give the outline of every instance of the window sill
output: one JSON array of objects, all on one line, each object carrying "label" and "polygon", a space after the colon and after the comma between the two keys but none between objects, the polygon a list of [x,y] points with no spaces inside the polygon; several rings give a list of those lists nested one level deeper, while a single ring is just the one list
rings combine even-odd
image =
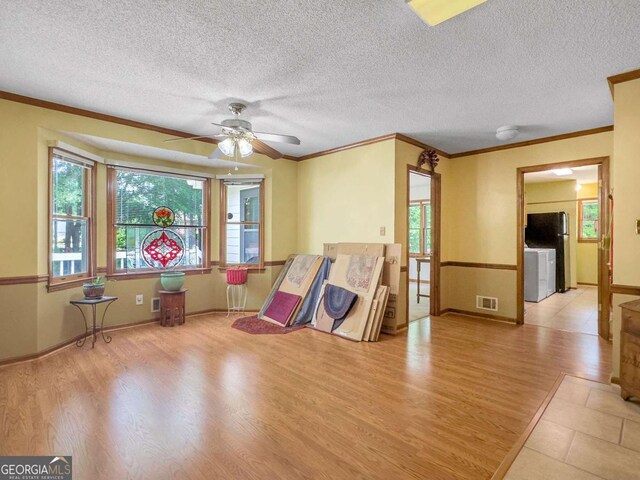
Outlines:
[{"label": "window sill", "polygon": [[74,288],[80,287],[85,283],[87,283],[91,281],[93,277],[83,277],[83,278],[66,281],[62,281],[55,283],[51,283],[51,279],[47,287],[47,292],[54,292]]},{"label": "window sill", "polygon": [[[155,271],[133,272],[116,272],[107,274],[107,280],[129,280],[151,278],[160,278],[162,271],[154,270]],[[179,270],[170,270],[173,272],[181,272],[188,276],[193,275],[209,274],[213,270],[210,268],[193,268],[195,269]]]},{"label": "window sill", "polygon": [[598,239],[583,239],[579,238],[578,241],[578,243],[593,243],[597,244],[598,243]]}]

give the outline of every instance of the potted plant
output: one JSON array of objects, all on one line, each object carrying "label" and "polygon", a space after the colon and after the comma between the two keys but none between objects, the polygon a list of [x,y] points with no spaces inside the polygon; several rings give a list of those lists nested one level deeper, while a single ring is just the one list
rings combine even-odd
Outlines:
[{"label": "potted plant", "polygon": [[91,283],[87,283],[83,284],[83,292],[86,299],[97,299],[101,298],[104,294],[105,286],[104,280],[102,276],[96,276]]}]

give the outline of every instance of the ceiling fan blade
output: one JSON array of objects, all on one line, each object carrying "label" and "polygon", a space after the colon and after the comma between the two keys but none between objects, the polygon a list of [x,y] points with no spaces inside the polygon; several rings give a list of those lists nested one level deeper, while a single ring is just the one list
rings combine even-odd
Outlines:
[{"label": "ceiling fan blade", "polygon": [[252,142],[255,151],[266,155],[273,159],[279,159],[283,157],[283,154],[256,138]]},{"label": "ceiling fan blade", "polygon": [[200,136],[179,137],[164,140],[165,143],[175,142],[177,141],[188,140],[201,139],[208,138],[212,139],[216,135],[198,135]]},{"label": "ceiling fan blade", "polygon": [[208,157],[208,159],[213,160],[215,160],[220,159],[224,157],[224,155],[220,149],[216,147]]},{"label": "ceiling fan blade", "polygon": [[300,145],[300,141],[297,137],[288,135],[276,134],[261,132],[253,132],[254,136],[262,140],[274,142],[287,143],[291,144]]}]

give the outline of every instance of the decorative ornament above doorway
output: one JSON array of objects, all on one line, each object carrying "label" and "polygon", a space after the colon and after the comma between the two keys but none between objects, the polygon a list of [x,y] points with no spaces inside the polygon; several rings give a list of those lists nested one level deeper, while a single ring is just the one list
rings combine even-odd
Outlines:
[{"label": "decorative ornament above doorway", "polygon": [[435,150],[424,150],[419,156],[417,166],[418,168],[422,168],[424,164],[428,164],[432,172],[435,172],[435,169],[439,162],[439,158]]}]

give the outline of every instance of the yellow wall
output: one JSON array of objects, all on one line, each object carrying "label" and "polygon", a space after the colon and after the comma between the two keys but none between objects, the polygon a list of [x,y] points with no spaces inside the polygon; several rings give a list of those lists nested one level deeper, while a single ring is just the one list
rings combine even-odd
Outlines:
[{"label": "yellow wall", "polygon": [[[614,118],[614,146],[615,164],[612,177],[612,185],[614,200],[614,217],[613,248],[614,253],[613,270],[613,284],[640,286],[640,238],[635,231],[636,219],[640,219],[640,163],[638,159],[640,150],[640,80],[635,80],[615,85]],[[614,377],[619,375],[620,327],[621,329],[619,304],[635,298],[621,295],[613,295],[614,316],[612,328],[613,336]]]},{"label": "yellow wall", "polygon": [[[448,198],[448,245],[446,256],[453,261],[517,265],[517,182],[516,169],[520,167],[613,155],[613,132],[606,132],[598,134],[451,159],[447,173],[450,179]],[[496,314],[503,317],[515,318],[517,289],[515,270],[506,275],[513,280],[502,289],[498,297],[500,308]],[[472,291],[465,287],[457,289],[454,283],[447,299],[450,308],[462,308],[456,305],[473,305],[475,301],[474,295],[482,293]],[[482,276],[488,284],[496,285],[504,280],[505,274],[499,270],[487,270]],[[462,274],[456,275],[463,283],[466,277]],[[464,268],[471,275],[475,275],[472,268]]]},{"label": "yellow wall", "polygon": [[567,213],[569,225],[569,260],[570,266],[568,278],[570,287],[577,288],[577,250],[578,246],[577,237],[577,215],[578,211],[577,204],[576,180],[570,180],[568,181],[550,182],[525,184],[526,206],[526,213],[540,213],[557,212],[562,211]]},{"label": "yellow wall", "polygon": [[[598,284],[598,244],[594,242],[578,242],[577,247],[577,279],[578,283],[589,284]],[[578,199],[589,199],[598,198],[598,183],[592,183],[590,184],[582,184],[582,188],[578,192]]]},{"label": "yellow wall", "polygon": [[[414,165],[422,149],[401,141],[390,140],[299,162],[272,160],[257,154],[248,160],[266,175],[266,260],[283,260],[291,253],[321,253],[324,242],[400,242],[406,247],[406,165]],[[437,170],[442,176],[442,261],[516,265],[516,167],[612,155],[613,132],[599,134],[453,159],[442,158]],[[0,277],[45,274],[47,269],[47,141],[58,138],[74,143],[56,131],[71,131],[204,155],[210,154],[212,146],[199,142],[162,143],[166,136],[158,133],[0,100],[0,202],[20,212],[12,226],[22,235],[5,239],[0,254]],[[5,314],[0,319],[0,358],[35,353],[80,333],[78,313],[69,310],[68,299],[80,295],[80,288],[49,294],[42,284],[0,286],[0,300],[6,301]],[[509,270],[449,266],[442,269],[442,307],[475,312],[475,295],[497,296],[500,301],[499,317],[516,318],[516,272]],[[146,301],[157,289],[157,279],[119,281],[107,285],[107,292],[121,297],[111,313],[112,325],[151,318],[148,306],[136,307],[133,300],[136,293],[144,293]],[[225,307],[223,274],[215,268],[211,274],[187,277],[186,284],[190,291],[189,312]],[[105,167],[98,166],[98,266],[106,266]],[[616,189],[635,192],[633,169],[634,126],[617,140],[628,159],[626,175],[618,173]],[[265,273],[250,275],[250,306],[258,308],[281,267],[267,268]],[[212,261],[218,258],[217,228],[219,191],[214,181],[212,192]],[[634,203],[617,205],[616,222],[628,222],[638,215]],[[618,283],[637,284],[633,269],[621,262]],[[625,252],[637,252],[635,236],[623,236],[615,246]],[[616,106],[616,120],[633,124],[635,116]],[[406,272],[402,275],[400,301],[405,302]],[[621,98],[638,94],[622,92]],[[406,251],[401,264],[406,266]],[[380,236],[380,226],[387,230]],[[144,163],[150,159],[133,159]]]},{"label": "yellow wall", "polygon": [[[353,242],[390,243],[394,237],[394,140],[389,140],[302,161],[298,165],[298,251],[302,253],[322,254],[324,243]],[[380,227],[385,227],[385,235],[380,234]]]},{"label": "yellow wall", "polygon": [[[321,253],[323,243],[346,242],[399,243],[403,245],[402,266],[407,267],[406,245],[407,241],[407,165],[416,165],[419,156],[423,149],[402,141],[389,140],[299,162],[298,173],[298,251],[306,253]],[[401,274],[400,291],[398,298],[398,328],[406,326],[406,271]],[[443,185],[443,210],[450,206],[446,196],[449,192],[447,173],[449,159],[442,158],[436,172],[442,173]],[[446,214],[443,214],[443,251],[444,257],[448,248]],[[385,235],[380,235],[380,226],[386,229]]]},{"label": "yellow wall", "polygon": [[[47,275],[48,268],[48,146],[51,141],[60,140],[95,154],[117,160],[133,161],[158,168],[169,167],[213,174],[223,172],[199,166],[161,161],[101,151],[70,138],[60,132],[74,132],[208,156],[214,146],[202,142],[188,141],[167,144],[162,141],[169,137],[159,133],[8,101],[0,99],[0,205],[11,210],[11,235],[4,235],[0,252],[0,277]],[[70,299],[82,297],[81,287],[51,293],[47,292],[46,283],[23,285],[0,285],[0,299],[4,307],[0,320],[0,359],[32,354],[64,342],[83,332],[81,316],[68,303]],[[283,260],[297,250],[297,163],[289,160],[272,160],[260,154],[255,154],[244,160],[265,176],[265,261]],[[158,315],[150,312],[150,298],[157,296],[158,278],[135,280],[120,280],[106,284],[106,293],[120,298],[109,310],[108,324],[112,326],[151,319]],[[215,268],[210,274],[186,276],[187,313],[226,308],[224,273]],[[105,267],[107,262],[106,241],[107,228],[106,209],[106,166],[97,164],[97,267]],[[281,266],[268,266],[263,273],[250,274],[248,308],[260,308]],[[218,260],[218,239],[219,191],[218,182],[212,180],[211,245],[211,260]],[[135,294],[144,294],[145,305],[135,306]]]}]

